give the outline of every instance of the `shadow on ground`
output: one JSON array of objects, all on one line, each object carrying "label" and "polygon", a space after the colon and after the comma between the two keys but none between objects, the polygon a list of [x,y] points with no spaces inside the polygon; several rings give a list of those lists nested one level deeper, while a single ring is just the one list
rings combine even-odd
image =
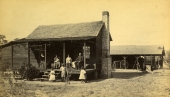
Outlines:
[{"label": "shadow on ground", "polygon": [[112,78],[125,79],[129,79],[137,77],[143,76],[149,73],[145,72],[112,72]]}]

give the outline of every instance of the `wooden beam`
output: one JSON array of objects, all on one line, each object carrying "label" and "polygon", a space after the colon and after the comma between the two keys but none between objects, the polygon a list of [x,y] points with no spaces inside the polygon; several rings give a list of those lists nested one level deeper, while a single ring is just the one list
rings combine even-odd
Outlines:
[{"label": "wooden beam", "polygon": [[159,65],[160,67],[159,62],[159,57],[157,58],[158,62],[158,68],[159,70]]},{"label": "wooden beam", "polygon": [[86,66],[86,42],[84,42],[84,58],[83,56],[84,60],[84,69]]},{"label": "wooden beam", "polygon": [[47,69],[46,66],[47,68],[46,63],[46,42],[45,45],[45,56],[44,54],[45,58],[45,65],[44,63],[45,67],[44,65],[45,69]]},{"label": "wooden beam", "polygon": [[138,69],[139,66],[139,62],[138,61],[139,57],[137,55],[136,60],[137,64],[136,62],[137,71],[139,68]]},{"label": "wooden beam", "polygon": [[11,59],[12,57],[11,62],[12,68],[13,70],[13,43],[11,46]]},{"label": "wooden beam", "polygon": [[[127,56],[122,56],[123,58],[124,64],[125,62],[125,69],[127,69],[126,66],[127,65],[126,60]],[[121,64],[120,67],[121,69]]]},{"label": "wooden beam", "polygon": [[30,65],[30,47],[29,43],[27,43],[28,47],[28,65]]},{"label": "wooden beam", "polygon": [[63,43],[63,62],[66,66],[65,61],[65,43]]},{"label": "wooden beam", "polygon": [[152,63],[152,54],[151,57],[151,68],[153,64]]},{"label": "wooden beam", "polygon": [[146,57],[144,55],[144,59],[143,68],[144,69],[146,61]]}]

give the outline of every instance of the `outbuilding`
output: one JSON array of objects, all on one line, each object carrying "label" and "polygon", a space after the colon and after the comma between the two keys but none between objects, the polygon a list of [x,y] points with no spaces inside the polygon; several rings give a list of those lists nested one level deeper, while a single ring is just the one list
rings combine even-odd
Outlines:
[{"label": "outbuilding", "polygon": [[151,69],[152,67],[152,71],[154,69],[160,68],[159,67],[158,68],[159,64],[161,69],[163,65],[162,64],[163,56],[165,55],[164,46],[162,45],[113,45],[115,46],[111,46],[110,53],[110,54],[112,57],[112,67],[115,69],[133,69],[144,70],[146,65],[147,67],[148,65],[148,70],[149,68]]}]

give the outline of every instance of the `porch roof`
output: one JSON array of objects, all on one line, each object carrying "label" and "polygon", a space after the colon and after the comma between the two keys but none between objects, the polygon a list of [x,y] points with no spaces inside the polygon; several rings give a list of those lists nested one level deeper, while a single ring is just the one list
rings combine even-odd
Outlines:
[{"label": "porch roof", "polygon": [[96,37],[104,24],[102,21],[98,21],[94,22],[79,23],[73,24],[66,24],[50,25],[40,26],[35,29],[32,33],[25,38],[27,40],[45,40],[43,39],[48,40],[85,40],[87,39]]},{"label": "porch roof", "polygon": [[165,55],[165,53],[163,45],[113,45],[115,46],[110,46],[110,55]]}]

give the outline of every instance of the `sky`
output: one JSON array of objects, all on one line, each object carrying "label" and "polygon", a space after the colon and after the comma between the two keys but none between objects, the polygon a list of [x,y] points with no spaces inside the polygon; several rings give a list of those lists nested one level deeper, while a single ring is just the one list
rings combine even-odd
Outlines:
[{"label": "sky", "polygon": [[8,41],[14,40],[16,38],[22,38],[26,37],[36,29],[40,25],[66,24],[70,23],[89,22],[102,20],[102,11],[108,11],[110,15],[110,32],[113,40],[110,45],[164,45],[165,49],[166,50],[170,49],[170,0],[0,0],[0,34],[5,35]]}]

